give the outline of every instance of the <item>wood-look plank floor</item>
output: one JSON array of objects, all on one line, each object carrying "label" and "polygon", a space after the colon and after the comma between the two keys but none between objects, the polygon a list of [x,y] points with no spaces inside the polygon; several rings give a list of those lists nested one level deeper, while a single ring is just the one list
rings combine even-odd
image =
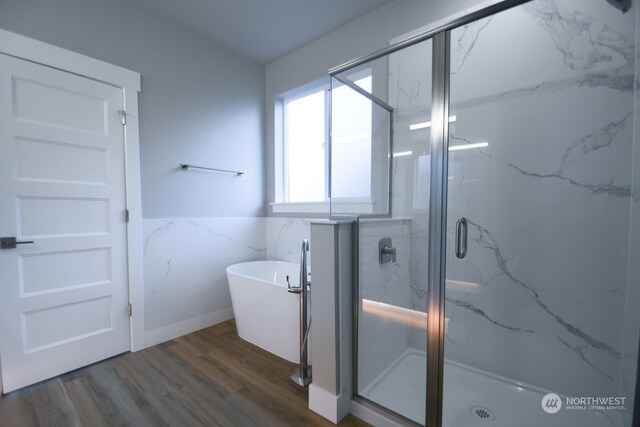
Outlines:
[{"label": "wood-look plank floor", "polygon": [[[296,366],[240,339],[233,321],[228,321],[186,336],[134,353],[127,353],[0,397],[0,426],[181,426],[329,426],[333,424],[307,409],[307,389],[295,385],[288,379]],[[369,425],[350,415],[339,425],[348,426],[364,426]]]}]

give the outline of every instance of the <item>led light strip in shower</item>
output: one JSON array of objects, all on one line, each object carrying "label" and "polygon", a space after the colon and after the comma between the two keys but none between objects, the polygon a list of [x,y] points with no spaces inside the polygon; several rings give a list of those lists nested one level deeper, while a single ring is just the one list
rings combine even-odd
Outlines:
[{"label": "led light strip in shower", "polygon": [[[431,121],[427,121],[427,122],[416,123],[409,126],[409,130],[412,131],[431,127]],[[454,122],[457,120],[457,116],[454,115],[449,117],[449,122]]]},{"label": "led light strip in shower", "polygon": [[[457,145],[449,147],[449,151],[456,151],[469,149],[480,148],[488,147],[488,142],[479,142],[481,143],[476,143]],[[393,153],[393,157],[400,157],[409,156],[413,154],[412,150]]]}]

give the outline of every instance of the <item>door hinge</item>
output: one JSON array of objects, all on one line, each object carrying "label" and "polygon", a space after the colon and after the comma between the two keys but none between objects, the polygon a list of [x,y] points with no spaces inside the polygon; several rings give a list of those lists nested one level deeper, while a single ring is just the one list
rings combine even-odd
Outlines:
[{"label": "door hinge", "polygon": [[122,110],[118,110],[118,113],[121,115],[122,119],[122,124],[125,125],[126,125],[126,119],[127,115],[126,111]]},{"label": "door hinge", "polygon": [[128,209],[125,209],[125,222],[127,222],[127,224],[130,220],[130,214]]},{"label": "door hinge", "polygon": [[131,317],[132,315],[132,305],[130,302],[128,305],[128,316]]}]

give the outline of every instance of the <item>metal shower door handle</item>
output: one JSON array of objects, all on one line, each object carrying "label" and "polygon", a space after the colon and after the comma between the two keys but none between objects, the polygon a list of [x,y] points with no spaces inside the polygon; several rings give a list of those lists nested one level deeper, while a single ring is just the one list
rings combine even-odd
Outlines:
[{"label": "metal shower door handle", "polygon": [[462,259],[466,256],[467,250],[467,222],[466,218],[462,217],[456,222],[455,250],[455,254],[457,258]]}]

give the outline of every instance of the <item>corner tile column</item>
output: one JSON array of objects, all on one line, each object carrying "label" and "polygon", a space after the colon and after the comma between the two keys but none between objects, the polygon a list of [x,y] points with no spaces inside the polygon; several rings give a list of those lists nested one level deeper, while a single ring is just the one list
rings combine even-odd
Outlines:
[{"label": "corner tile column", "polygon": [[311,223],[310,244],[311,270],[311,308],[312,324],[310,332],[313,381],[309,388],[309,408],[336,424],[351,412],[352,384],[352,280],[353,276],[352,241],[352,221],[318,221]]}]

